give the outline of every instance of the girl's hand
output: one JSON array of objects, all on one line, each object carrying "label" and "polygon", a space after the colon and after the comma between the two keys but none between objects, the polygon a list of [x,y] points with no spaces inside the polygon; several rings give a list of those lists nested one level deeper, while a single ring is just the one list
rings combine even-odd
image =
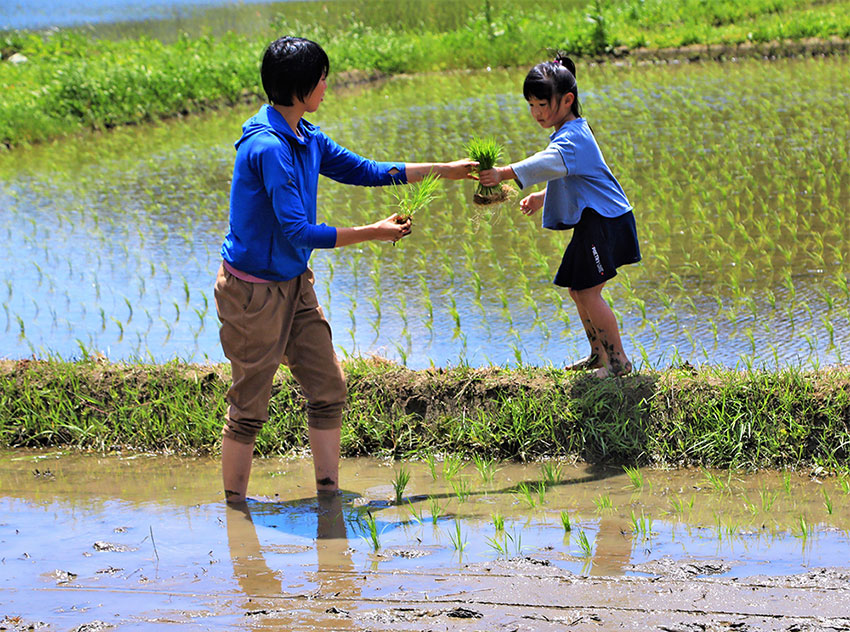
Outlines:
[{"label": "girl's hand", "polygon": [[491,169],[480,171],[478,179],[481,185],[485,187],[493,187],[498,185],[503,179],[501,172],[502,168],[496,167]]},{"label": "girl's hand", "polygon": [[386,219],[372,225],[374,232],[373,240],[386,241],[391,241],[394,243],[411,233],[411,223],[410,219],[402,223],[397,223],[398,214],[394,214]]},{"label": "girl's hand", "polygon": [[543,207],[545,195],[545,191],[533,193],[520,200],[520,209],[523,214],[527,216],[530,216]]}]

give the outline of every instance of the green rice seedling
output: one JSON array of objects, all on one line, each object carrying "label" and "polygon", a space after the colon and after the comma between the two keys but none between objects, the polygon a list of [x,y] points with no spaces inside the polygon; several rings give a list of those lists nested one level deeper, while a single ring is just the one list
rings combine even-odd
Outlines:
[{"label": "green rice seedling", "polygon": [[668,501],[673,509],[673,512],[680,517],[684,516],[686,511],[691,511],[694,507],[694,498],[692,495],[690,500],[686,500],[680,496],[676,496],[675,498],[670,498]]},{"label": "green rice seedling", "polygon": [[408,471],[403,465],[396,473],[395,477],[392,483],[395,494],[395,504],[402,504],[403,494],[410,480],[411,475],[409,469]]},{"label": "green rice seedling", "polygon": [[[502,146],[492,137],[483,138],[473,137],[466,145],[465,149],[469,158],[479,163],[478,171],[493,169],[501,157],[503,150]],[[515,189],[506,183],[491,187],[484,187],[479,183],[476,187],[472,202],[479,205],[486,205],[500,203],[510,199],[515,193]]]},{"label": "green rice seedling", "polygon": [[407,506],[409,512],[411,516],[419,525],[423,524],[424,520],[421,508],[417,509],[416,505],[408,501]]},{"label": "green rice seedling", "polygon": [[507,545],[508,537],[507,533],[501,532],[501,540],[498,533],[494,536],[486,538],[487,544],[497,552],[498,556],[508,557],[508,549]]},{"label": "green rice seedling", "polygon": [[832,500],[828,494],[826,489],[822,488],[822,494],[824,498],[824,505],[829,515],[832,515],[834,509]]},{"label": "green rice seedling", "polygon": [[537,499],[531,486],[524,482],[518,485],[515,494],[516,498],[522,502],[525,502],[529,508],[534,508],[537,504]]},{"label": "green rice seedling", "polygon": [[436,458],[433,453],[430,452],[425,455],[424,459],[432,478],[432,480],[436,481],[438,477],[436,470]]},{"label": "green rice seedling", "polygon": [[643,474],[639,468],[627,466],[624,466],[624,470],[631,483],[631,487],[636,490],[642,490],[645,484],[645,480]]},{"label": "green rice seedling", "polygon": [[587,536],[584,530],[580,530],[577,536],[578,543],[581,551],[581,557],[588,558],[592,557],[592,545]]},{"label": "green rice seedling", "polygon": [[766,488],[762,487],[759,491],[759,495],[761,500],[761,507],[762,511],[766,513],[770,511],[776,500],[778,496],[778,492],[772,491]]},{"label": "green rice seedling", "polygon": [[438,500],[433,497],[429,497],[429,505],[432,522],[435,526],[436,525],[440,517],[445,514],[445,509],[440,505]]},{"label": "green rice seedling", "polygon": [[450,539],[455,550],[457,550],[461,555],[467,544],[466,539],[461,530],[461,525],[460,520],[454,520],[454,529],[448,532]]},{"label": "green rice seedling", "polygon": [[804,541],[808,540],[812,533],[813,529],[806,519],[804,515],[798,515],[797,525],[799,529],[799,532],[794,534],[796,537],[800,538]]},{"label": "green rice seedling", "polygon": [[412,184],[404,185],[393,185],[392,192],[398,208],[396,222],[401,224],[413,219],[414,214],[431,203],[437,198],[440,185],[440,178],[431,171],[420,181]]},{"label": "green rice seedling", "polygon": [[613,509],[613,502],[608,494],[600,496],[593,501],[596,506],[598,512],[600,512]]},{"label": "green rice seedling", "polygon": [[451,483],[453,489],[460,503],[466,502],[471,494],[471,489],[469,481],[464,478],[463,479],[453,480]]},{"label": "green rice seedling", "polygon": [[572,525],[571,520],[569,514],[566,510],[560,511],[560,517],[561,523],[564,529],[565,533],[569,533],[572,529]]},{"label": "green rice seedling", "polygon": [[631,513],[631,521],[633,533],[640,536],[644,540],[651,537],[652,531],[652,520],[651,515],[646,515],[642,508],[640,517],[639,518],[632,509]]},{"label": "green rice seedling", "polygon": [[547,488],[546,484],[540,483],[537,486],[537,501],[540,506],[544,505]]},{"label": "green rice seedling", "polygon": [[505,521],[504,517],[501,513],[497,511],[491,515],[494,526],[497,531],[503,531],[504,529]]},{"label": "green rice seedling", "polygon": [[380,539],[377,527],[377,522],[374,516],[367,510],[365,519],[362,515],[360,517],[365,525],[368,536],[368,540],[371,544],[374,551],[378,551],[380,548]]},{"label": "green rice seedling", "polygon": [[791,476],[790,472],[783,472],[783,487],[785,491],[786,495],[790,497],[792,493],[792,489]]},{"label": "green rice seedling", "polygon": [[556,462],[547,461],[541,464],[541,472],[543,479],[543,484],[548,487],[556,485],[560,483],[562,479],[562,467],[560,463]]},{"label": "green rice seedling", "polygon": [[846,477],[842,477],[838,479],[838,483],[841,489],[845,495],[850,495],[850,480]]},{"label": "green rice seedling", "polygon": [[710,484],[713,489],[718,492],[723,493],[727,488],[725,484],[719,476],[708,470],[704,468],[703,470],[703,474],[707,483]]},{"label": "green rice seedling", "polygon": [[496,472],[495,459],[481,456],[474,454],[473,457],[473,462],[483,482],[488,483],[492,481]]},{"label": "green rice seedling", "polygon": [[451,481],[463,467],[463,461],[461,455],[454,455],[450,454],[445,456],[443,463],[443,476],[447,481]]}]

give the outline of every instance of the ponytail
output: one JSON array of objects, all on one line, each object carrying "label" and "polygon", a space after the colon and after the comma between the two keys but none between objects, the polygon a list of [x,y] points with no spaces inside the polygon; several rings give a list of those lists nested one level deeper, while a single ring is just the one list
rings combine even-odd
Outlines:
[{"label": "ponytail", "polygon": [[526,76],[523,86],[523,95],[527,99],[532,97],[547,101],[559,99],[570,92],[575,96],[570,110],[574,116],[581,117],[581,107],[579,102],[576,78],[576,69],[574,61],[564,53],[559,51],[553,60],[540,63],[533,67]]}]

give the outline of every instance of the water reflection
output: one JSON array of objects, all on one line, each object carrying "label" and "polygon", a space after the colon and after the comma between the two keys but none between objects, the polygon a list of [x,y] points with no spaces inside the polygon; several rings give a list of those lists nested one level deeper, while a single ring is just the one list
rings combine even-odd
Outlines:
[{"label": "water reflection", "polygon": [[[227,537],[235,577],[246,599],[243,605],[246,611],[259,625],[281,629],[314,630],[330,629],[339,630],[359,629],[345,615],[343,609],[331,605],[338,600],[349,601],[359,596],[359,585],[362,581],[353,571],[352,551],[349,547],[344,498],[342,494],[325,493],[315,498],[283,502],[267,502],[250,499],[245,503],[228,504],[226,508]],[[282,607],[279,600],[268,600],[286,595],[291,586],[285,586],[276,571],[272,570],[266,558],[273,551],[272,547],[262,545],[257,529],[289,530],[305,536],[314,516],[315,522],[316,571],[312,574],[316,586],[306,599],[299,599]]]}]

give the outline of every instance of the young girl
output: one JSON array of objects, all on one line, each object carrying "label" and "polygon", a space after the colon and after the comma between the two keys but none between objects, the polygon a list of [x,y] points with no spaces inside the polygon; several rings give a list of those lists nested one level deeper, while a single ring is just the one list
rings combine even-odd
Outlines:
[{"label": "young girl", "polygon": [[593,369],[597,377],[620,376],[631,372],[632,366],[623,348],[616,318],[601,293],[606,282],[617,274],[616,269],[621,265],[638,262],[641,258],[632,208],[621,187],[606,164],[588,123],[581,115],[574,63],[568,57],[560,55],[553,61],[547,61],[534,66],[525,77],[523,92],[532,116],[543,127],[555,130],[546,149],[517,163],[480,172],[480,183],[485,186],[495,186],[505,179],[516,179],[521,189],[543,181],[547,183],[545,190],[527,195],[520,203],[521,212],[529,216],[543,207],[542,227],[556,230],[575,229],[554,281],[556,285],[568,288],[579,314],[591,347],[590,356],[566,368],[574,370]]}]

